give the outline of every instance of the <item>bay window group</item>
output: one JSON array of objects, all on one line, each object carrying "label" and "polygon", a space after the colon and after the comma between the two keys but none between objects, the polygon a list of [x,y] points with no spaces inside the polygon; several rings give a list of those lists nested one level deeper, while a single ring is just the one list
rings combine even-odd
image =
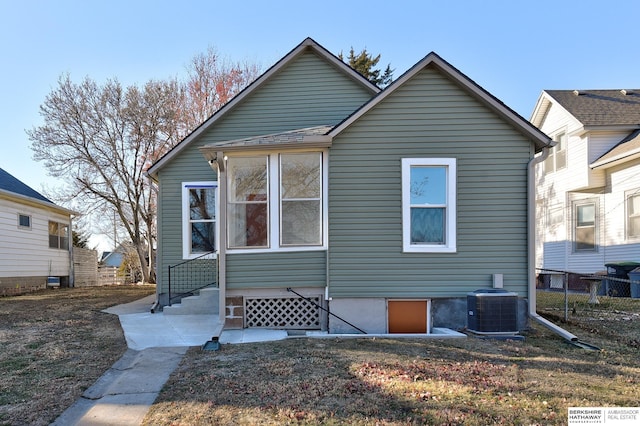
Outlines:
[{"label": "bay window group", "polygon": [[297,152],[244,156],[229,156],[227,160],[227,199],[228,249],[304,247],[323,246],[323,152]]}]

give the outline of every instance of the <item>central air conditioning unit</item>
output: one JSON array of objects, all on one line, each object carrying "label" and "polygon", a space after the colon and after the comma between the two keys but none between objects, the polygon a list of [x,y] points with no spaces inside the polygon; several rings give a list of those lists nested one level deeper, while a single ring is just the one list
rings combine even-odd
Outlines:
[{"label": "central air conditioning unit", "polygon": [[518,333],[518,297],[516,293],[510,292],[500,289],[480,289],[467,294],[468,322],[468,330],[474,333],[490,335],[512,335]]}]

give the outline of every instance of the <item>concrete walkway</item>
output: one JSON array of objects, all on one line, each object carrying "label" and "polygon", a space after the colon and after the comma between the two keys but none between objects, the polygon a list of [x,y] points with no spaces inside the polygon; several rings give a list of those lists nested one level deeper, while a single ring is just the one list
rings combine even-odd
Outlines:
[{"label": "concrete walkway", "polygon": [[140,425],[148,410],[157,397],[160,391],[187,351],[187,347],[164,348],[150,348],[140,351],[130,349],[93,385],[83,393],[82,397],[62,414],[52,425],[58,426],[83,425]]},{"label": "concrete walkway", "polygon": [[[127,352],[70,407],[51,425],[58,426],[80,425],[85,426],[139,426],[172,372],[176,369],[189,347],[203,345],[214,336],[219,336],[219,343],[227,344],[270,341],[286,339],[289,335],[283,330],[242,329],[222,331],[217,316],[197,315],[165,315],[161,312],[153,314],[149,313],[156,296],[152,295],[140,300],[106,309],[106,313],[118,315],[128,346]],[[417,338],[417,335],[352,334],[340,335],[328,335],[324,332],[307,332],[307,336],[321,338],[325,337],[364,338],[382,337],[405,338]],[[447,329],[434,328],[433,334],[419,336],[425,338],[465,338],[464,334]]]},{"label": "concrete walkway", "polygon": [[55,426],[69,426],[73,425],[92,426],[104,425],[123,426],[136,426],[140,424],[172,372],[176,369],[190,346],[201,346],[215,335],[220,335],[220,343],[239,343],[285,339],[287,335],[285,331],[257,330],[234,330],[221,332],[217,316],[189,315],[165,315],[161,313],[150,314],[150,310],[155,298],[154,294],[138,301],[105,309],[107,313],[118,315],[124,332],[128,347],[127,352],[70,407],[51,424]]}]

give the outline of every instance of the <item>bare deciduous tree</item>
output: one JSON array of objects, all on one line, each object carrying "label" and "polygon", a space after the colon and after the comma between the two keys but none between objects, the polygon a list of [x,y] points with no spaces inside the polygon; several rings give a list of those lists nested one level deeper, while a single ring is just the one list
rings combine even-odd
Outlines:
[{"label": "bare deciduous tree", "polygon": [[151,165],[243,88],[258,76],[258,67],[254,65],[230,65],[221,61],[214,49],[210,48],[206,54],[196,56],[191,65],[187,82],[182,83],[175,79],[163,81],[150,81],[141,87],[135,85],[125,88],[114,78],[101,85],[87,77],[79,84],[74,83],[67,73],[59,78],[57,87],[46,98],[39,110],[45,124],[27,130],[35,160],[43,161],[50,175],[60,178],[65,184],[52,197],[58,201],[74,206],[76,210],[92,216],[96,222],[105,217],[117,217],[118,225],[137,252],[142,277],[145,282],[155,282],[153,247],[156,233],[154,227],[155,196],[152,186],[144,174]]},{"label": "bare deciduous tree", "polygon": [[149,184],[144,174],[145,164],[152,161],[162,147],[174,141],[175,123],[175,109],[172,104],[177,86],[175,82],[149,82],[141,89],[135,86],[124,89],[117,80],[110,80],[101,86],[86,77],[80,85],[73,83],[68,74],[59,79],[57,88],[47,96],[41,110],[45,124],[27,132],[31,141],[35,159],[44,162],[50,174],[63,180],[66,186],[57,195],[68,203],[76,205],[80,211],[113,211],[118,218],[119,222],[138,253],[143,279],[148,282],[154,280],[153,268],[149,261],[148,248],[153,246],[153,195]]},{"label": "bare deciduous tree", "polygon": [[205,53],[196,55],[187,67],[188,79],[184,86],[184,103],[181,110],[180,119],[183,125],[190,131],[194,129],[201,124],[244,88],[259,76],[259,66],[248,62],[234,63],[220,57],[216,49],[210,46]]}]

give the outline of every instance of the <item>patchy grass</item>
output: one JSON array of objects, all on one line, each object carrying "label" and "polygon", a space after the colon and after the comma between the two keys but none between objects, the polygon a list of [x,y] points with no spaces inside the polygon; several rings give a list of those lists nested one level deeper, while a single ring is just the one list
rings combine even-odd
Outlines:
[{"label": "patchy grass", "polygon": [[588,304],[589,295],[568,293],[568,301],[567,305],[568,317],[565,322],[564,293],[560,292],[538,291],[538,300],[537,307],[538,312],[557,323],[569,324],[590,335],[596,335],[634,347],[640,348],[640,299],[602,296],[598,296],[599,304]]},{"label": "patchy grass", "polygon": [[126,350],[126,342],[117,316],[100,312],[105,308],[139,299],[154,292],[155,286],[111,286],[99,287],[46,290],[21,296],[0,298],[0,425],[48,425],[68,407],[112,365]]},{"label": "patchy grass", "polygon": [[595,334],[581,339],[604,348],[600,351],[587,351],[570,345],[545,329],[535,327],[523,341],[502,341],[471,338],[462,340],[344,339],[313,339],[301,338],[275,342],[223,346],[219,352],[208,352],[191,349],[165,387],[145,419],[144,425],[328,424],[395,425],[413,424],[478,425],[498,424],[559,425],[567,423],[567,408],[573,406],[637,406],[640,399],[640,360],[634,347]]},{"label": "patchy grass", "polygon": [[[640,321],[634,312],[613,312],[609,315],[591,316],[589,322],[573,320],[563,325],[586,342],[602,347],[603,351],[588,351],[571,346],[544,328],[534,327],[523,342],[487,340],[470,337],[464,340],[340,339],[315,339],[299,338],[276,342],[223,346],[219,352],[204,352],[195,347],[189,351],[144,420],[146,425],[255,424],[379,424],[384,425],[429,424],[485,425],[489,424],[566,425],[568,406],[637,406],[640,399],[640,360],[637,341]],[[132,301],[153,293],[154,287],[127,286],[50,290],[18,297],[0,298],[0,425],[49,425],[125,352],[126,346],[117,316],[100,312],[107,307]]]}]

